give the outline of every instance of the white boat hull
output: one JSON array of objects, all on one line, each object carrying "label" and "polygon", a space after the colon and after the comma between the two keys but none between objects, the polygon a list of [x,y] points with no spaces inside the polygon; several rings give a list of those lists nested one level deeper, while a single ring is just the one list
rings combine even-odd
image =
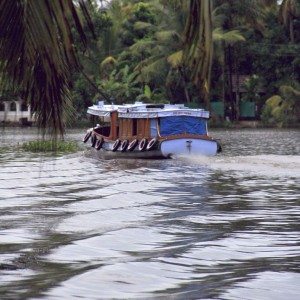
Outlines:
[{"label": "white boat hull", "polygon": [[212,156],[217,154],[218,146],[217,142],[213,140],[189,139],[176,139],[174,140],[167,140],[163,141],[159,144],[157,148],[149,151],[139,151],[137,148],[133,151],[125,151],[123,152],[119,150],[115,151],[112,150],[113,142],[105,142],[100,150],[93,149],[100,155],[108,158],[149,158],[147,159],[156,158],[170,158],[174,156],[182,156],[197,155]]},{"label": "white boat hull", "polygon": [[218,145],[216,141],[212,140],[192,139],[187,139],[183,138],[181,139],[167,140],[162,142],[160,150],[161,150],[163,156],[166,157],[179,156],[184,155],[182,156],[191,155],[196,155],[213,156],[217,154],[218,149]]}]

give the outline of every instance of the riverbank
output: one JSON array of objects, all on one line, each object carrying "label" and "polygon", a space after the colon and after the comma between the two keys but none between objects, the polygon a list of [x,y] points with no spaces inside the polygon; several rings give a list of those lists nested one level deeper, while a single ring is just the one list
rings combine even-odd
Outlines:
[{"label": "riverbank", "polygon": [[[84,120],[76,120],[76,122],[71,122],[67,123],[66,129],[79,128],[88,128],[93,126],[93,122],[91,120],[87,119],[82,119]],[[23,124],[24,123],[14,122],[6,122],[2,121],[1,123],[0,121],[0,129],[1,127],[3,128],[7,127],[8,128],[22,128],[31,127],[36,128],[37,126],[34,122]]]},{"label": "riverbank", "polygon": [[289,126],[281,127],[280,124],[276,125],[268,125],[259,120],[255,120],[251,121],[247,120],[243,120],[241,121],[221,121],[217,122],[213,121],[209,122],[209,128],[228,129],[252,129],[250,128],[257,129],[274,129],[278,128],[289,129],[299,129],[300,127],[300,123]]},{"label": "riverbank", "polygon": [[[209,128],[224,129],[252,129],[250,128],[257,129],[272,129],[281,128],[296,129],[300,129],[300,123],[292,126],[283,127],[272,125],[265,125],[262,121],[258,120],[253,120],[231,121],[219,121],[209,120]],[[94,123],[91,120],[86,119],[77,121],[72,124],[67,124],[66,129],[79,128],[87,128],[92,127]],[[27,127],[36,127],[35,123],[23,125],[25,124],[9,122],[1,122],[1,127],[16,127],[20,128]]]}]

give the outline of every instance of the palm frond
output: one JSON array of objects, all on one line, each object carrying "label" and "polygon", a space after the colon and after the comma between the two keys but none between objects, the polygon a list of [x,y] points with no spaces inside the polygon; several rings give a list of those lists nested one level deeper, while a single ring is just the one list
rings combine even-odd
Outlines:
[{"label": "palm frond", "polygon": [[237,30],[233,30],[225,32],[220,28],[217,28],[213,30],[213,40],[216,41],[224,41],[229,43],[233,43],[242,41],[246,41],[246,40],[242,34]]},{"label": "palm frond", "polygon": [[300,91],[298,90],[297,90],[291,86],[284,85],[280,87],[280,93],[286,98],[294,98],[299,104],[300,102]]},{"label": "palm frond", "polygon": [[[52,0],[26,1],[16,0],[14,1],[0,1],[0,8],[0,79],[0,89],[19,89],[23,91],[23,97],[36,113],[38,125],[43,129],[49,128],[52,134],[63,133],[65,122],[65,113],[70,110],[71,105],[70,92],[70,78],[74,69],[80,69],[73,43],[72,28],[76,28],[80,35],[81,39],[85,44],[86,39],[76,7],[72,0]],[[91,27],[86,4],[82,0],[78,2]]]},{"label": "palm frond", "polygon": [[183,51],[181,50],[179,51],[178,51],[168,56],[167,60],[170,65],[174,68],[177,68],[181,66],[183,62]]},{"label": "palm frond", "polygon": [[160,31],[155,34],[156,39],[160,42],[163,43],[178,42],[182,41],[181,40],[181,37],[176,31],[172,30],[163,30],[165,31]]},{"label": "palm frond", "polygon": [[242,1],[220,1],[219,5],[217,5],[213,12],[214,24],[218,27],[224,27],[230,30],[238,26],[243,24],[247,24],[252,27],[256,28],[258,30],[263,31],[264,27],[264,19],[266,15],[265,5],[262,0],[244,0]]},{"label": "palm frond", "polygon": [[158,60],[162,59],[166,56],[165,55],[161,53],[159,54],[153,55],[145,59],[138,63],[134,69],[134,71],[140,72],[138,71],[140,71],[145,67],[157,61]]},{"label": "palm frond", "polygon": [[155,60],[151,63],[140,69],[140,73],[136,79],[137,82],[141,82],[145,83],[156,82],[156,83],[160,82],[163,83],[166,75],[164,70],[167,70],[166,61],[164,57],[159,59]]},{"label": "palm frond", "polygon": [[100,65],[102,69],[103,68],[104,68],[108,65],[114,65],[116,63],[116,59],[112,56],[109,56],[107,57],[102,61]]},{"label": "palm frond", "polygon": [[131,46],[130,45],[130,50],[131,50],[133,55],[138,54],[151,48],[154,46],[155,46],[155,41],[154,41],[150,39],[143,39],[139,40]]},{"label": "palm frond", "polygon": [[138,21],[134,23],[134,29],[137,30],[143,30],[152,28],[156,27],[152,24],[147,22]]}]

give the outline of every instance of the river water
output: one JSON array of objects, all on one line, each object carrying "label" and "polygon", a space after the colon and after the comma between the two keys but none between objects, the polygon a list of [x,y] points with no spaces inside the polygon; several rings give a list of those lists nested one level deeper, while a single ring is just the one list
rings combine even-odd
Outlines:
[{"label": "river water", "polygon": [[[300,299],[300,188],[300,132],[295,130],[253,130],[211,131],[212,136],[222,140],[224,152],[212,158],[179,158],[167,160],[113,160],[95,159],[91,151],[84,148],[76,153],[61,155],[41,155],[23,152],[18,146],[21,141],[36,139],[35,129],[1,129],[0,134],[0,299],[169,299]],[[85,130],[75,130],[66,135],[68,139],[81,141]]]}]

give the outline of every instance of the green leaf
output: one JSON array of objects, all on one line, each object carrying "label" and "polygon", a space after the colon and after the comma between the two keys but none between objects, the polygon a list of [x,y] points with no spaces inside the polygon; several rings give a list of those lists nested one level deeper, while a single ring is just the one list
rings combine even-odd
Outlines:
[{"label": "green leaf", "polygon": [[144,90],[144,94],[146,97],[150,99],[152,94],[151,91],[150,87],[148,86],[150,85],[145,85]]},{"label": "green leaf", "polygon": [[237,30],[233,30],[225,32],[220,28],[216,28],[213,32],[213,40],[216,41],[224,41],[229,43],[233,43],[237,42],[246,41],[246,40],[242,34]]},{"label": "green leaf", "polygon": [[167,60],[170,65],[174,68],[177,68],[182,65],[183,61],[183,51],[181,50],[179,51],[178,51],[174,53],[169,56],[168,56]]}]

